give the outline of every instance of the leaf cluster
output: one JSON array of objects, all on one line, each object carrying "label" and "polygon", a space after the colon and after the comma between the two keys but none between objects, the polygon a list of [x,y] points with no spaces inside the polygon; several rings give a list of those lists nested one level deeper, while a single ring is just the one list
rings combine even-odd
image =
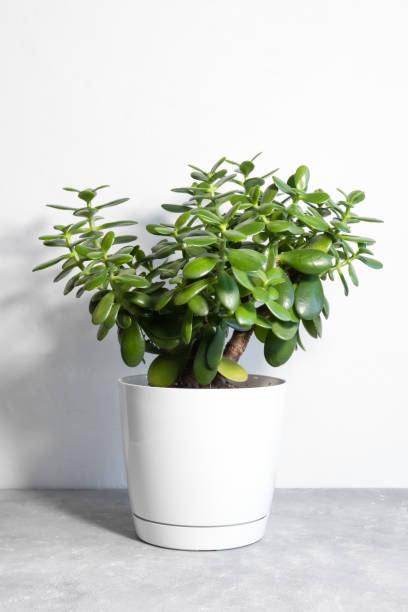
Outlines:
[{"label": "leaf cluster", "polygon": [[301,166],[284,182],[274,170],[262,176],[255,174],[255,157],[240,163],[221,157],[208,171],[191,165],[191,183],[172,191],[185,196],[180,204],[162,204],[163,209],[176,215],[174,223],[148,224],[146,230],[159,239],[147,255],[136,243],[136,235],[116,234],[116,229],[137,224],[132,220],[105,222],[100,214],[107,208],[123,204],[129,199],[122,198],[101,204],[94,203],[99,191],[108,185],[80,190],[69,188],[82,201],[78,207],[48,205],[54,208],[70,211],[75,219],[67,225],[54,225],[55,233],[39,237],[45,246],[63,248],[65,253],[34,268],[38,270],[62,264],[54,282],[67,278],[63,294],[76,290],[77,298],[90,292],[89,309],[93,323],[98,326],[97,337],[100,341],[116,326],[123,361],[132,368],[140,363],[146,351],[157,355],[149,370],[148,378],[151,385],[169,386],[175,383],[188,364],[192,363],[194,378],[201,385],[210,385],[218,372],[231,380],[240,381],[247,377],[242,367],[223,356],[229,331],[252,332],[264,345],[265,360],[273,366],[283,365],[301,344],[300,326],[315,339],[322,335],[322,317],[329,317],[329,306],[323,291],[323,281],[339,278],[347,295],[349,291],[346,273],[354,285],[359,285],[354,263],[360,262],[374,269],[382,268],[369,248],[376,241],[350,231],[354,224],[382,222],[377,219],[356,215],[355,208],[366,198],[360,189],[347,193],[339,189],[340,197],[336,202],[322,189],[309,190],[310,173],[306,166]]}]

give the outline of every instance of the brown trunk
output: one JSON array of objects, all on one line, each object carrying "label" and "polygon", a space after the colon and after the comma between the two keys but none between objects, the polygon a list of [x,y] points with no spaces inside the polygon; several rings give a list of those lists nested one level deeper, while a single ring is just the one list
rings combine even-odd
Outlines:
[{"label": "brown trunk", "polygon": [[[193,368],[194,354],[190,359],[186,367],[177,380],[176,386],[183,388],[233,388],[234,384],[229,381],[219,374],[217,374],[211,384],[207,386],[200,385],[194,378]],[[253,328],[244,332],[234,331],[224,350],[224,356],[237,363],[245,350],[248,344],[252,334]]]}]

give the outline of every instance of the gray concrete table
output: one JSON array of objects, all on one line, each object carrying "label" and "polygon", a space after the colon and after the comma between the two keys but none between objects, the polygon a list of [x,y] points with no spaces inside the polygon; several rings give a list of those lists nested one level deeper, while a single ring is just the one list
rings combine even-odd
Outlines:
[{"label": "gray concrete table", "polygon": [[202,552],[171,551],[151,546],[136,539],[131,521],[127,493],[121,490],[93,491],[0,491],[0,609],[9,612],[31,611],[58,612],[94,611],[183,612],[287,612],[408,612],[408,492],[404,490],[287,490],[277,490],[265,540],[251,546],[230,551]]}]

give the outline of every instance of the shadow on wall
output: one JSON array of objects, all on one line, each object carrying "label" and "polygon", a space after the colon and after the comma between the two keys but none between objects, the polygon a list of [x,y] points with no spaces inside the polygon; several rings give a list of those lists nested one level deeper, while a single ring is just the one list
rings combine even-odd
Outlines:
[{"label": "shadow on wall", "polygon": [[[16,252],[15,240],[12,232],[3,240],[4,254],[14,254],[12,259],[2,261],[3,285],[7,292],[0,297],[2,327],[0,384],[1,388],[0,423],[0,488],[53,488],[126,487],[122,455],[117,388],[117,378],[132,371],[121,362],[115,330],[100,344],[96,339],[96,327],[90,323],[86,295],[77,300],[73,293],[65,297],[62,293],[66,279],[55,285],[50,281],[55,275],[54,268],[33,274],[30,269],[38,263],[56,256],[54,250],[37,247],[33,240]],[[45,228],[35,225],[25,229],[26,235],[36,237]]]}]

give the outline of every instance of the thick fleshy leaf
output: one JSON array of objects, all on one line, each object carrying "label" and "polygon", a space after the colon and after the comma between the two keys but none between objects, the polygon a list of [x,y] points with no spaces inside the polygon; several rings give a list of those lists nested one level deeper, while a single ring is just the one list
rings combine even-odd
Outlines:
[{"label": "thick fleshy leaf", "polygon": [[264,265],[266,261],[266,258],[264,254],[253,250],[244,248],[240,249],[235,249],[227,248],[227,256],[229,261],[233,267],[247,272],[256,270]]},{"label": "thick fleshy leaf", "polygon": [[303,222],[310,228],[319,231],[328,231],[329,227],[328,223],[320,217],[305,214],[298,218]]},{"label": "thick fleshy leaf", "polygon": [[184,287],[175,295],[174,302],[175,305],[181,305],[185,304],[191,300],[195,295],[199,294],[202,290],[208,286],[209,280],[207,279],[202,279],[187,285]]},{"label": "thick fleshy leaf", "polygon": [[185,344],[189,344],[191,340],[192,336],[192,331],[193,313],[190,309],[186,309],[186,311],[182,322],[181,331],[181,336],[182,340]]},{"label": "thick fleshy leaf", "polygon": [[235,316],[238,322],[242,325],[252,325],[256,323],[257,318],[257,314],[255,306],[252,302],[246,302],[239,305],[235,312]]},{"label": "thick fleshy leaf", "polygon": [[246,236],[257,234],[263,230],[265,226],[263,222],[258,221],[254,220],[247,220],[242,222],[235,226],[234,230],[237,231]]},{"label": "thick fleshy leaf", "polygon": [[209,236],[192,236],[184,238],[184,242],[189,246],[208,246],[216,243],[218,240],[217,236],[213,236],[207,235]]},{"label": "thick fleshy leaf", "polygon": [[324,297],[322,284],[318,276],[314,275],[305,275],[300,281],[296,289],[295,296],[295,308],[298,315],[303,319],[312,319],[320,313],[323,307]]},{"label": "thick fleshy leaf", "polygon": [[304,201],[310,203],[321,204],[326,202],[329,200],[329,196],[327,193],[316,191],[317,192],[309,193],[303,193],[299,195],[299,198]]},{"label": "thick fleshy leaf", "polygon": [[234,242],[240,242],[244,240],[248,237],[244,234],[235,230],[226,230],[224,233],[225,238],[229,241]]},{"label": "thick fleshy leaf", "polygon": [[266,228],[271,232],[288,232],[294,235],[300,235],[304,233],[304,230],[300,227],[288,221],[282,220],[276,220],[268,223]]},{"label": "thick fleshy leaf", "polygon": [[131,326],[121,331],[121,355],[125,364],[130,367],[134,367],[138,365],[143,358],[145,347],[145,342],[138,324],[134,321]]},{"label": "thick fleshy leaf", "polygon": [[150,233],[156,235],[172,235],[174,231],[174,228],[172,227],[167,226],[163,224],[149,224],[146,226],[146,230]]},{"label": "thick fleshy leaf", "polygon": [[383,268],[383,264],[379,261],[375,259],[367,257],[361,256],[362,255],[358,256],[358,259],[366,265],[374,269],[379,269]]},{"label": "thick fleshy leaf", "polygon": [[61,256],[56,258],[45,262],[34,267],[32,271],[38,271],[52,266],[60,262],[61,261],[70,257],[69,255],[63,255]]},{"label": "thick fleshy leaf", "polygon": [[249,277],[247,273],[243,271],[233,267],[232,270],[234,276],[240,285],[251,291],[255,286],[251,279]]},{"label": "thick fleshy leaf", "polygon": [[210,368],[207,362],[207,351],[209,343],[214,335],[211,331],[203,334],[199,343],[197,352],[194,359],[193,368],[194,378],[202,385],[209,385],[216,375],[218,369],[214,368]]},{"label": "thick fleshy leaf", "polygon": [[104,322],[108,315],[114,302],[115,297],[114,293],[111,291],[104,295],[98,303],[93,311],[92,316],[92,322],[97,325],[99,325]]},{"label": "thick fleshy leaf", "polygon": [[293,306],[294,300],[294,289],[292,284],[287,274],[283,272],[283,280],[284,281],[275,286],[278,293],[277,302],[281,304],[284,308],[289,309]]},{"label": "thick fleshy leaf", "polygon": [[357,236],[355,235],[348,234],[339,236],[342,239],[360,244],[360,243],[369,245],[374,243],[377,242],[373,239],[366,237]]},{"label": "thick fleshy leaf", "polygon": [[256,287],[252,289],[252,294],[255,300],[262,303],[268,302],[271,298],[269,292],[266,288],[262,287]]},{"label": "thick fleshy leaf", "polygon": [[310,172],[307,166],[303,165],[298,167],[295,173],[294,177],[294,181],[296,188],[303,191],[307,190],[308,185],[310,176]]},{"label": "thick fleshy leaf", "polygon": [[192,279],[200,278],[206,275],[215,267],[217,263],[217,259],[214,257],[205,256],[194,259],[187,263],[183,270],[183,274],[185,278]]},{"label": "thick fleshy leaf", "polygon": [[193,213],[192,214],[196,215],[199,219],[205,223],[211,224],[215,224],[216,225],[222,222],[220,218],[214,213],[209,210],[205,209],[197,209],[190,211]]},{"label": "thick fleshy leaf", "polygon": [[244,382],[248,379],[248,375],[244,368],[237,363],[230,359],[223,357],[220,362],[218,366],[218,372],[223,376],[229,380],[236,382]]},{"label": "thick fleshy leaf", "polygon": [[332,265],[332,256],[317,249],[310,249],[307,248],[303,249],[296,249],[292,251],[288,251],[280,254],[280,258],[281,262],[305,274],[319,274],[328,270]]},{"label": "thick fleshy leaf", "polygon": [[283,192],[290,195],[295,193],[295,189],[291,187],[286,183],[277,177],[273,175],[273,179],[276,186]]},{"label": "thick fleshy leaf", "polygon": [[207,315],[209,311],[208,303],[200,294],[196,294],[188,303],[188,306],[193,313],[203,317]]},{"label": "thick fleshy leaf", "polygon": [[225,333],[223,328],[220,325],[216,330],[214,336],[210,339],[208,344],[206,357],[208,366],[211,369],[216,369],[218,366],[222,357],[225,341]]},{"label": "thick fleshy leaf", "polygon": [[267,307],[274,316],[283,321],[293,321],[294,317],[292,313],[277,302],[273,301],[266,302]]},{"label": "thick fleshy leaf", "polygon": [[238,287],[235,281],[227,272],[224,271],[220,274],[218,282],[216,286],[216,294],[222,305],[228,310],[234,312],[240,303],[240,295]]},{"label": "thick fleshy leaf", "polygon": [[[275,184],[271,184],[273,185],[268,186],[265,190],[262,197],[262,205],[264,205],[271,204],[275,198],[278,192],[278,188]],[[267,213],[266,213],[262,211],[262,214],[269,214]],[[261,205],[260,210],[263,209]]]},{"label": "thick fleshy leaf", "polygon": [[270,331],[267,336],[265,343],[264,350],[265,359],[272,367],[279,367],[288,361],[294,351],[296,344],[296,335],[288,340],[283,340],[279,338],[271,331]]},{"label": "thick fleshy leaf", "polygon": [[289,340],[293,338],[296,334],[299,326],[299,322],[285,321],[281,321],[277,319],[272,321],[271,328],[275,336],[276,336],[282,340]]},{"label": "thick fleshy leaf", "polygon": [[134,274],[131,274],[129,269],[129,273],[128,271],[121,272],[118,276],[112,277],[116,280],[124,283],[133,287],[140,288],[147,288],[150,284],[149,280],[144,277],[139,276]]},{"label": "thick fleshy leaf", "polygon": [[308,248],[312,248],[314,249],[321,250],[324,252],[328,252],[332,244],[332,239],[328,236],[324,234],[320,234],[322,235],[317,235],[307,244]]},{"label": "thick fleshy leaf", "polygon": [[151,386],[158,387],[171,387],[176,381],[182,368],[183,361],[173,355],[159,354],[152,362],[148,371],[148,381]]},{"label": "thick fleshy leaf", "polygon": [[349,263],[348,268],[349,275],[352,282],[355,286],[358,286],[359,284],[358,278],[352,263]]}]

